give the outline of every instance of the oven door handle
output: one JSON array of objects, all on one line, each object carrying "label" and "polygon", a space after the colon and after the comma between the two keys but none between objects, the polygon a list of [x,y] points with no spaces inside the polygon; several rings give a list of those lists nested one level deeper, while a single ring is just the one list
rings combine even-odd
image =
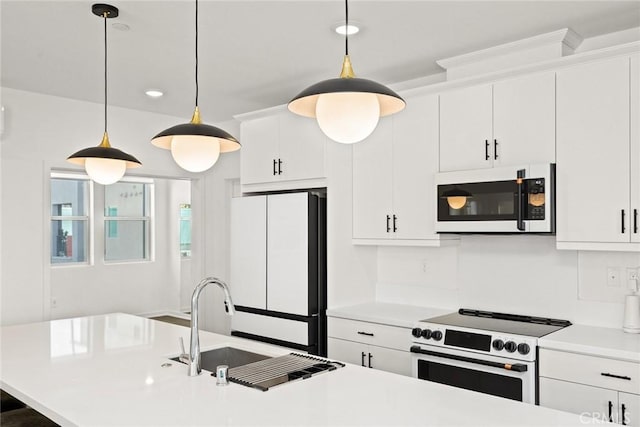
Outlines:
[{"label": "oven door handle", "polygon": [[503,369],[518,372],[526,372],[528,369],[527,365],[523,364],[508,364],[484,360],[462,356],[441,353],[422,349],[418,346],[411,346],[410,351],[413,353],[424,354],[444,358],[460,361]]}]

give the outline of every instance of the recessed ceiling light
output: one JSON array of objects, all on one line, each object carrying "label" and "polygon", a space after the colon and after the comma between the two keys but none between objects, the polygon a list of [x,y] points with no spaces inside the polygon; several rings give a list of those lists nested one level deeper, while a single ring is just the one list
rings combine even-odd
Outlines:
[{"label": "recessed ceiling light", "polygon": [[155,89],[151,89],[144,92],[148,96],[152,98],[158,98],[163,96],[163,92],[159,90]]},{"label": "recessed ceiling light", "polygon": [[112,28],[116,30],[125,31],[127,31],[131,28],[126,24],[117,22],[112,24]]},{"label": "recessed ceiling light", "polygon": [[344,23],[340,23],[333,26],[334,31],[340,35],[346,35],[344,34],[352,35],[357,34],[360,30],[359,24],[358,24],[351,22],[348,26],[348,33],[347,31],[347,27]]}]

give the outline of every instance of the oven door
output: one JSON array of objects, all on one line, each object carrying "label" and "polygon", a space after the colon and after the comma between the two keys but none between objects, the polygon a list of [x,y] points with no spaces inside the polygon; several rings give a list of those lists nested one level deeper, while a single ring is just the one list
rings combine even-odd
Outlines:
[{"label": "oven door", "polygon": [[425,345],[415,345],[411,347],[412,357],[412,376],[416,378],[519,401],[535,404],[535,389],[536,367],[535,362],[526,362],[488,355]]}]

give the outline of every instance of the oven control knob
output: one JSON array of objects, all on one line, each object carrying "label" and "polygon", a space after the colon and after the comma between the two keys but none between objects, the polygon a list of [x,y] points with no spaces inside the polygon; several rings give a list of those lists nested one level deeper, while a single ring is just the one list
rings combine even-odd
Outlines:
[{"label": "oven control knob", "polygon": [[421,336],[426,339],[430,339],[432,336],[432,331],[430,329],[429,329],[422,330],[421,335]]},{"label": "oven control knob", "polygon": [[500,339],[495,339],[492,344],[493,348],[499,351],[501,351],[504,347],[504,342]]},{"label": "oven control knob", "polygon": [[431,337],[433,339],[436,341],[440,341],[442,339],[443,335],[441,331],[440,331],[437,330],[432,332]]},{"label": "oven control knob", "polygon": [[523,355],[525,355],[529,353],[530,351],[530,347],[529,345],[525,343],[522,343],[517,346],[517,348],[518,352]]},{"label": "oven control knob", "polygon": [[413,328],[412,331],[412,335],[417,338],[419,338],[420,337],[422,332],[421,328]]},{"label": "oven control knob", "polygon": [[515,352],[517,348],[517,347],[516,343],[512,341],[507,341],[504,346],[505,350],[511,353]]}]

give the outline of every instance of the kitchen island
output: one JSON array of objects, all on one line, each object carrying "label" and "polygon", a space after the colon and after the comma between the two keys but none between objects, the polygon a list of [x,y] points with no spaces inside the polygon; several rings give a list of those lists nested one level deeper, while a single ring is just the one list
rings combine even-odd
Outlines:
[{"label": "kitchen island", "polygon": [[[282,425],[375,426],[435,425],[494,426],[578,426],[596,422],[579,416],[352,365],[306,379],[284,384],[264,392],[235,383],[216,387],[216,379],[205,370],[199,377],[188,377],[186,365],[169,360],[179,353],[178,339],[182,337],[188,348],[189,328],[120,313],[4,327],[1,331],[1,356],[0,387],[59,424],[66,426],[131,426]],[[242,339],[200,331],[201,350],[230,346],[271,356],[288,354],[286,349]]]}]

